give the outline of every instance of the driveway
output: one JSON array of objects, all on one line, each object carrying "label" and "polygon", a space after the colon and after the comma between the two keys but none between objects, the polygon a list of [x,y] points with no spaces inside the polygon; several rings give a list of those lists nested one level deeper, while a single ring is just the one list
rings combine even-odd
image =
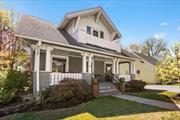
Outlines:
[{"label": "driveway", "polygon": [[168,91],[180,93],[180,86],[176,86],[166,85],[147,85],[146,84],[145,89],[152,90],[167,90]]}]

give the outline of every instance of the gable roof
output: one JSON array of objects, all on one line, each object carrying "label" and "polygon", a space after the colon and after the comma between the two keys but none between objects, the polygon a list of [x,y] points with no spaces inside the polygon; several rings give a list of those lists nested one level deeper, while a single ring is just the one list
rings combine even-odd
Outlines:
[{"label": "gable roof", "polygon": [[69,22],[73,19],[77,18],[78,16],[85,17],[91,15],[97,15],[100,11],[101,15],[100,13],[100,18],[98,18],[102,20],[102,23],[104,23],[104,25],[108,25],[108,27],[109,27],[114,31],[116,32],[115,39],[121,38],[122,36],[121,34],[111,20],[108,16],[107,14],[102,7],[93,7],[95,8],[91,8],[78,11],[66,13],[62,21],[58,27],[58,28],[63,29],[64,29]]},{"label": "gable roof", "polygon": [[26,16],[25,14],[21,16],[19,21],[15,30],[15,33],[21,35],[35,38],[49,40],[49,41],[58,42],[65,44],[69,44],[65,37],[57,30],[57,26],[51,23],[41,19],[33,16],[27,15]]},{"label": "gable roof", "polygon": [[83,48],[92,49],[94,50],[112,54],[126,57],[137,58],[135,55],[131,54],[126,51],[126,53],[123,49],[121,53],[120,53],[114,50],[109,49],[96,46],[92,46],[94,45],[80,43],[69,34],[69,33],[62,29],[58,29],[56,25],[42,19],[38,18],[34,16],[26,15],[25,14],[21,16],[19,21],[15,30],[15,34],[17,37],[20,36],[25,36],[25,38],[30,38],[39,39],[49,42],[55,42],[67,45],[71,45]]},{"label": "gable roof", "polygon": [[145,55],[140,53],[133,53],[136,55],[145,60],[153,65],[156,65],[158,61],[158,60],[150,56]]}]

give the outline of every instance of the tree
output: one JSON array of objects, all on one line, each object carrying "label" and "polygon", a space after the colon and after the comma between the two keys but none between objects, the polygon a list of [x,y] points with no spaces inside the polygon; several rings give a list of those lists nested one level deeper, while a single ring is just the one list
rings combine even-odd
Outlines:
[{"label": "tree", "polygon": [[128,51],[132,52],[141,53],[142,51],[142,45],[141,44],[133,43],[134,44],[130,44],[127,49],[128,49]]},{"label": "tree", "polygon": [[166,84],[170,82],[173,82],[173,80],[176,80],[180,82],[180,43],[175,44],[172,48],[172,49],[167,52],[166,53],[163,58],[159,63],[158,65],[157,63],[156,71],[156,75],[157,79],[161,81],[162,83]]},{"label": "tree", "polygon": [[142,52],[142,53],[147,55],[150,56],[157,58],[161,58],[166,51],[167,50],[166,45],[166,44],[163,39],[157,39],[153,37],[146,39],[143,45]]}]

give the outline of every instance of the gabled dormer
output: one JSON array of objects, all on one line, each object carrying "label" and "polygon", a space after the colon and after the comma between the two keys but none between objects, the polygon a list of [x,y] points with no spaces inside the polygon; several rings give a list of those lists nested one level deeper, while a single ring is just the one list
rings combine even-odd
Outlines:
[{"label": "gabled dormer", "polygon": [[64,29],[78,41],[81,43],[94,45],[97,46],[115,50],[119,52],[121,51],[121,49],[119,41],[121,37],[121,35],[105,12],[101,7],[95,7],[97,8],[93,8],[79,11],[75,12],[68,13],[65,15],[63,20],[59,26],[59,29]]}]

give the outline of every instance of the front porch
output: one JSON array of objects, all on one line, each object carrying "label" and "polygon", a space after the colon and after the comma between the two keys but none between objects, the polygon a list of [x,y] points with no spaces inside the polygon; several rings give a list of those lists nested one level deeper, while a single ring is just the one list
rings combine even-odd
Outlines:
[{"label": "front porch", "polygon": [[[129,81],[134,78],[135,70],[134,61],[131,59],[120,57],[107,56],[107,55],[90,52],[81,51],[73,49],[69,49],[61,47],[51,46],[44,44],[40,45],[42,46],[34,46],[34,51],[32,59],[33,67],[34,68],[33,75],[33,87],[34,93],[37,93],[43,89],[53,85],[55,85],[59,83],[59,81],[66,79],[71,79],[84,80],[90,85],[93,77],[96,77],[100,82],[115,82],[120,78],[125,78],[125,81]],[[129,73],[124,74],[120,74],[120,65],[125,63],[128,63],[129,67],[128,66],[129,72]],[[108,81],[107,76],[110,73],[112,73],[112,80]]]}]

